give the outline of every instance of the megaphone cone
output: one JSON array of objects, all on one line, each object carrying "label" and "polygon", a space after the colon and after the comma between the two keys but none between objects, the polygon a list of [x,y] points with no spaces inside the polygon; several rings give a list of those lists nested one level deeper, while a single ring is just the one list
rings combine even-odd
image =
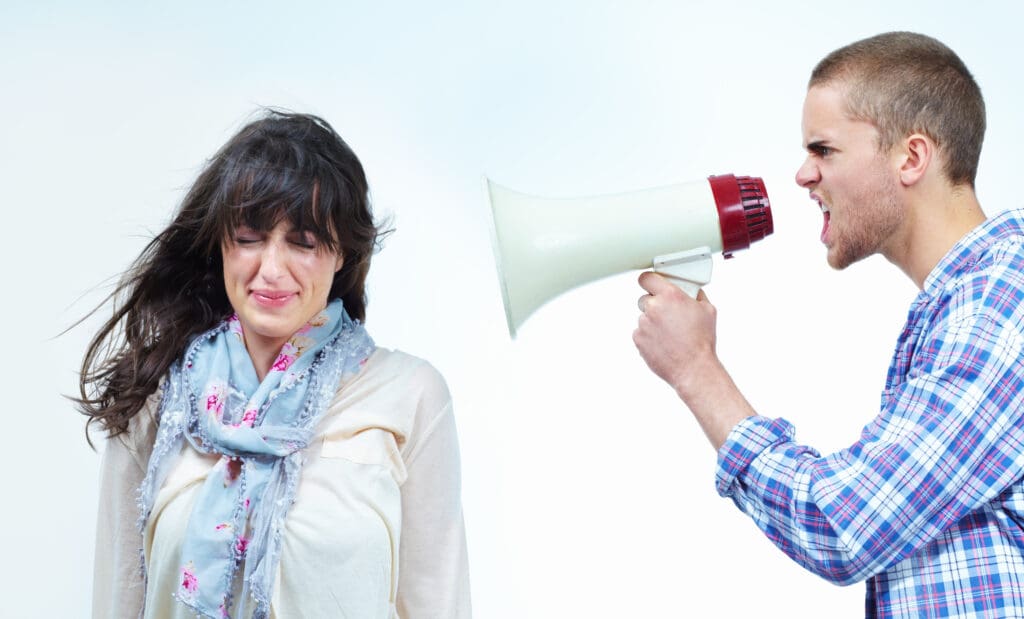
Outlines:
[{"label": "megaphone cone", "polygon": [[492,216],[492,240],[510,336],[515,337],[519,327],[538,308],[556,295],[588,282],[624,271],[654,268],[676,278],[675,282],[692,294],[710,279],[711,253],[721,251],[727,257],[772,233],[773,227],[770,205],[762,179],[754,177],[723,175],[699,181],[621,194],[581,198],[543,198],[516,192],[484,178],[484,190]]}]

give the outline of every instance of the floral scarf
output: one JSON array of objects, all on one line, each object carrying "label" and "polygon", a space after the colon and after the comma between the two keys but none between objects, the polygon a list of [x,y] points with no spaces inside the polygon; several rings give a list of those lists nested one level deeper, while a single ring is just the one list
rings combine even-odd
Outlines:
[{"label": "floral scarf", "polygon": [[144,532],[157,494],[187,441],[196,451],[222,455],[197,493],[181,547],[181,579],[175,598],[200,615],[220,619],[231,617],[232,592],[242,566],[242,597],[252,596],[255,619],[267,618],[280,552],[285,519],[293,501],[303,465],[300,451],[309,443],[314,429],[342,382],[357,374],[375,347],[362,325],[350,319],[339,300],[335,300],[304,326],[283,347],[266,377],[259,381],[243,340],[241,323],[236,315],[195,339],[171,369],[163,388],[158,431],[145,478],[139,489],[140,530]]}]

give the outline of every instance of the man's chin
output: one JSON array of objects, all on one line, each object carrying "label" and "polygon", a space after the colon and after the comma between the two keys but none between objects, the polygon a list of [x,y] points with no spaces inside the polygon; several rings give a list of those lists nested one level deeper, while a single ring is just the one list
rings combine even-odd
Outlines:
[{"label": "man's chin", "polygon": [[846,265],[841,262],[837,253],[834,247],[826,247],[826,261],[829,266],[830,267],[835,270],[843,270]]},{"label": "man's chin", "polygon": [[853,264],[862,260],[867,256],[863,255],[856,255],[839,251],[840,248],[833,247],[828,249],[827,257],[827,261],[830,267],[837,271],[842,271]]}]

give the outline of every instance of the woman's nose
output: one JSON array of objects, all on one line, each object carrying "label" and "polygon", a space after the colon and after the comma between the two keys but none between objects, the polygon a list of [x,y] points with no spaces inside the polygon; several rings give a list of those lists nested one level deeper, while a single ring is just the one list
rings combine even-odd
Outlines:
[{"label": "woman's nose", "polygon": [[287,253],[279,241],[271,240],[265,244],[261,257],[260,267],[259,271],[261,276],[268,281],[272,281],[277,279],[286,272]]}]

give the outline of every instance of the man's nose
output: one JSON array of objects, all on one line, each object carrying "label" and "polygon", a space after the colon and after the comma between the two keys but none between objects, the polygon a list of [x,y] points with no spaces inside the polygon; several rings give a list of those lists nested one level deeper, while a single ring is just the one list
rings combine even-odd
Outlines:
[{"label": "man's nose", "polygon": [[805,188],[809,188],[815,184],[820,180],[820,174],[816,164],[809,156],[796,172],[795,181],[798,185]]}]

